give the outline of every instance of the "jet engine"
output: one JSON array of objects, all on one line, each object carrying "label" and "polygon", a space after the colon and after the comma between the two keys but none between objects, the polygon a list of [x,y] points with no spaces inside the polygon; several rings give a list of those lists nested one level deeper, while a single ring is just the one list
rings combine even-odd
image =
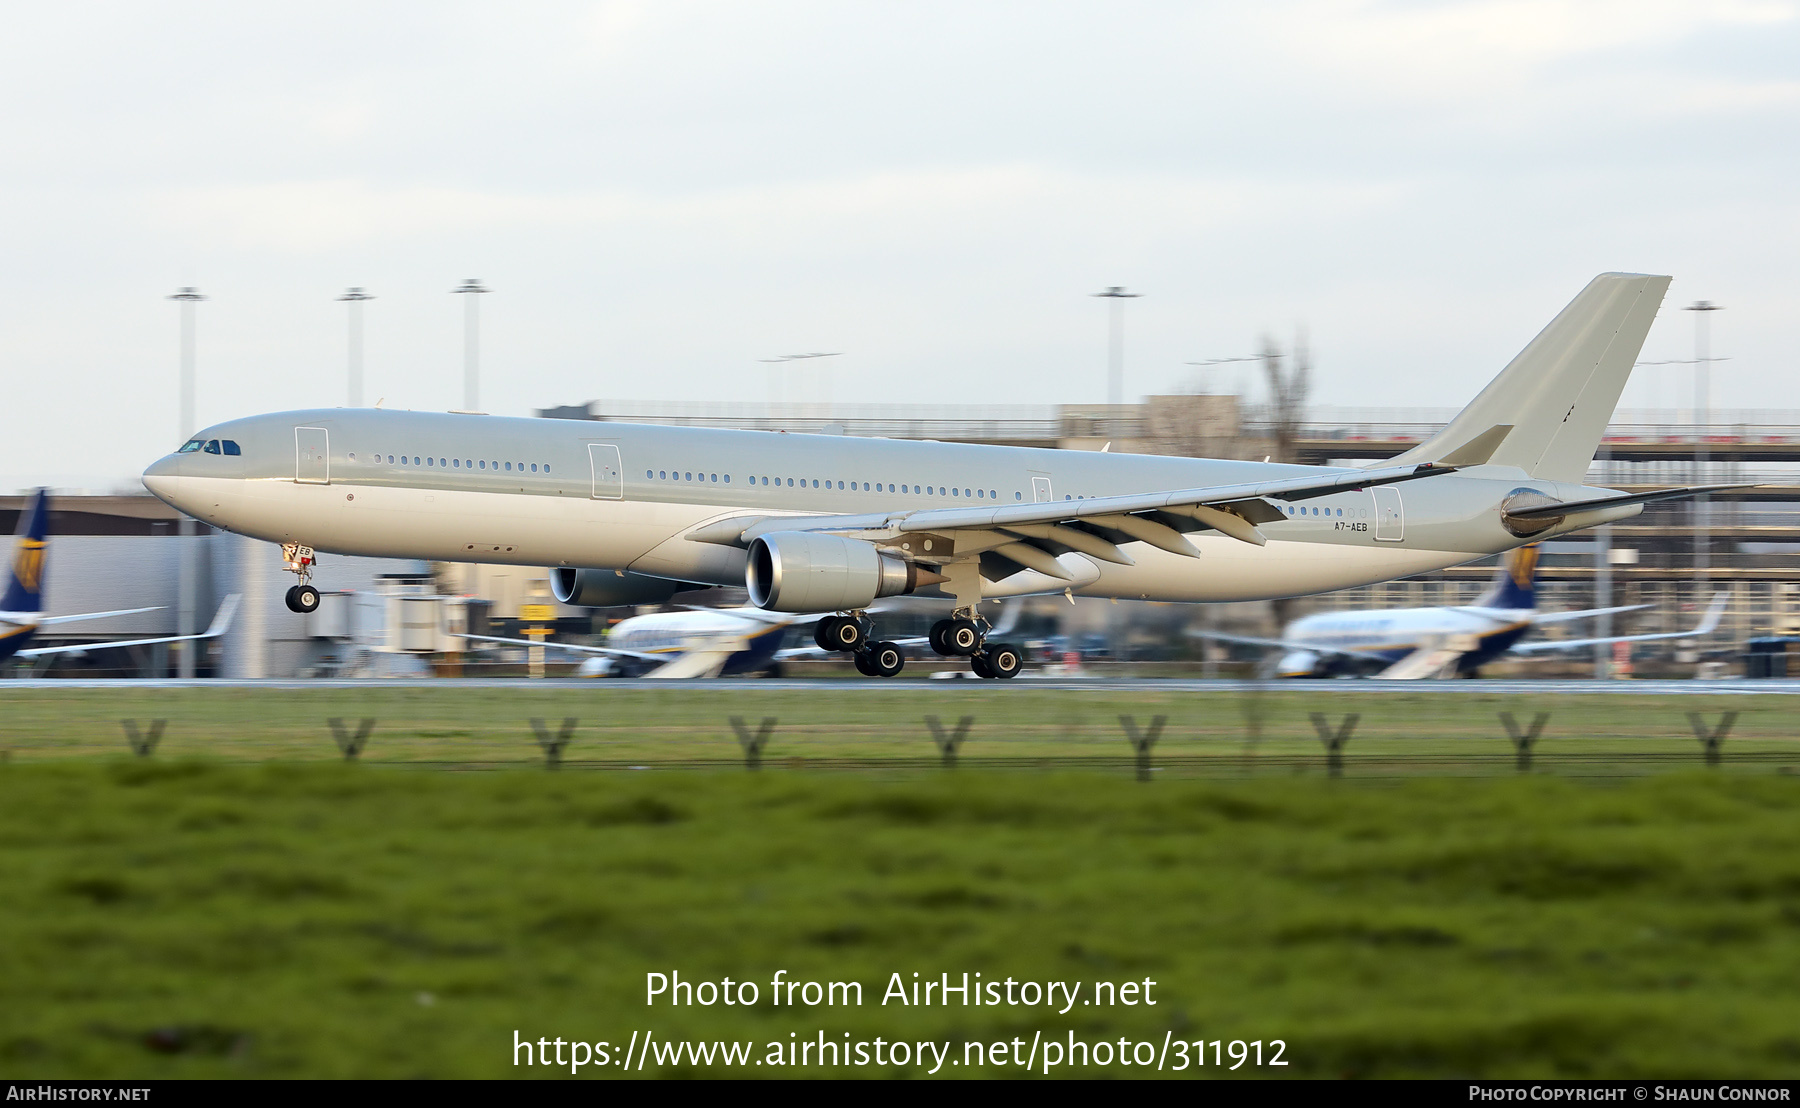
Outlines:
[{"label": "jet engine", "polygon": [[1319,675],[1320,656],[1312,651],[1299,650],[1288,652],[1281,657],[1274,672],[1281,677],[1310,677]]},{"label": "jet engine", "polygon": [[631,572],[557,567],[550,570],[551,591],[560,603],[589,607],[605,607],[665,603],[678,591],[708,587]]},{"label": "jet engine", "polygon": [[[789,612],[822,612],[860,609],[877,598],[912,593],[921,581],[921,572],[916,566],[865,541],[805,532],[775,532],[753,538],[748,551],[746,579],[751,602],[764,609]],[[925,581],[943,580],[925,570]]]}]

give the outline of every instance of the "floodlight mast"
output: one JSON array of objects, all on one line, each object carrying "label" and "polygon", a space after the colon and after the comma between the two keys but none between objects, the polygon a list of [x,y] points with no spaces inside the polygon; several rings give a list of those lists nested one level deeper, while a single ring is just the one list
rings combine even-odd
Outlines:
[{"label": "floodlight mast", "polygon": [[[195,306],[206,299],[195,287],[185,286],[167,298],[180,305],[179,358],[180,362],[179,401],[179,441],[185,443],[197,430],[196,399],[196,331]],[[179,636],[194,635],[198,584],[198,570],[194,519],[184,514],[178,524],[181,537],[177,614]],[[197,642],[190,639],[173,644],[178,652],[178,676],[185,679],[195,678],[197,671]]]},{"label": "floodlight mast", "polygon": [[1109,286],[1105,291],[1089,295],[1110,300],[1109,342],[1108,405],[1123,405],[1124,322],[1123,317],[1123,301],[1144,295],[1127,292],[1123,286]]},{"label": "floodlight mast", "polygon": [[348,303],[347,370],[347,406],[354,408],[361,408],[363,393],[363,353],[362,302],[376,298],[361,287],[351,287],[336,300]]},{"label": "floodlight mast", "polygon": [[479,411],[479,330],[478,304],[473,294],[484,294],[492,291],[473,278],[469,278],[451,293],[465,295],[465,340],[464,411]]},{"label": "floodlight mast", "polygon": [[[1683,309],[1695,313],[1694,366],[1696,440],[1695,455],[1695,482],[1702,483],[1706,480],[1705,471],[1709,463],[1710,409],[1710,378],[1709,314],[1723,308],[1707,300],[1699,300]],[[1694,602],[1697,607],[1705,601],[1710,565],[1710,498],[1703,494],[1693,500],[1695,528],[1694,565]]]},{"label": "floodlight mast", "polygon": [[784,389],[783,372],[789,362],[841,356],[842,352],[811,352],[783,355],[772,358],[758,359],[761,363],[770,365],[770,392],[771,418],[775,416],[774,407],[784,400]]}]

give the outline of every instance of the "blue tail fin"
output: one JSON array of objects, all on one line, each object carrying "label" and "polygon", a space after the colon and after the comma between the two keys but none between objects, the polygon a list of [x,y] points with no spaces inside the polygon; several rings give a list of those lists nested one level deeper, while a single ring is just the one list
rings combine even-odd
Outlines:
[{"label": "blue tail fin", "polygon": [[1535,609],[1535,574],[1539,558],[1539,545],[1534,543],[1513,550],[1504,555],[1492,584],[1477,602],[1478,606],[1505,609]]},{"label": "blue tail fin", "polygon": [[48,510],[46,489],[39,489],[22,513],[15,551],[4,596],[0,598],[0,611],[36,612],[41,610]]}]

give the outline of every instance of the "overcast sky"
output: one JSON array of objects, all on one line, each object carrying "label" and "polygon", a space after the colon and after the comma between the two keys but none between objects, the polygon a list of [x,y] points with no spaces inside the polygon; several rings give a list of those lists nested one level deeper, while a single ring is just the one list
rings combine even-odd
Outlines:
[{"label": "overcast sky", "polygon": [[[1105,399],[1106,305],[1087,294],[1118,283],[1145,295],[1127,306],[1127,395],[1193,385],[1192,361],[1251,354],[1261,333],[1311,332],[1319,404],[1461,405],[1597,272],[1622,268],[1676,276],[1644,357],[1691,358],[1693,299],[1715,299],[1716,404],[1800,408],[1795,352],[1800,339],[1800,12],[1773,0],[1480,0],[1462,3],[657,3],[8,5],[0,38],[0,487],[123,483],[176,443],[177,285],[200,286],[199,421],[344,401],[346,285],[367,286],[367,400],[427,410],[460,406],[462,278],[483,279],[483,408],[503,415],[596,398],[765,400],[765,357],[829,350],[834,402],[1091,402]],[[1687,369],[1670,366],[1634,380],[1626,405],[1688,403]],[[1208,383],[1230,389],[1244,366],[1229,365]]]}]

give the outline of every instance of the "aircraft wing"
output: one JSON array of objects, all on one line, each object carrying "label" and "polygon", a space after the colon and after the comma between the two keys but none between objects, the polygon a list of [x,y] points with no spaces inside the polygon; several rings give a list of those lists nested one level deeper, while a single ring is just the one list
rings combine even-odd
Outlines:
[{"label": "aircraft wing", "polygon": [[42,618],[35,621],[37,626],[46,626],[118,616],[128,615],[160,610],[164,606],[151,606],[138,608],[101,612],[75,614]]},{"label": "aircraft wing", "polygon": [[1365,659],[1387,663],[1388,657],[1377,653],[1347,648],[1337,648],[1289,640],[1252,637],[1200,629],[1191,629],[1186,632],[1192,637],[1291,651],[1304,651],[1322,655],[1332,655]]},{"label": "aircraft wing", "polygon": [[[64,653],[79,653],[105,649],[217,638],[228,630],[242,597],[234,593],[227,596],[220,606],[211,624],[205,632],[183,636],[171,636],[126,640],[110,640],[93,643],[25,649],[17,652],[16,657],[32,658]],[[101,615],[120,613],[98,613],[88,616],[63,618],[96,618]],[[142,611],[154,609],[136,609],[130,611]],[[46,619],[43,623],[53,622]]]},{"label": "aircraft wing", "polygon": [[[828,658],[842,653],[835,651],[828,651],[813,645],[809,646],[787,648],[777,651],[774,657],[777,661],[793,660],[803,658]],[[888,640],[901,647],[911,647],[928,644],[928,637],[916,636],[894,640]]]},{"label": "aircraft wing", "polygon": [[717,676],[731,656],[745,648],[745,642],[740,638],[722,641],[713,641],[670,658],[665,655],[666,663],[657,669],[644,674],[644,678],[663,679],[675,679]]},{"label": "aircraft wing", "polygon": [[1729,597],[1726,591],[1716,593],[1701,623],[1693,629],[1674,632],[1604,637],[1549,642],[1527,643],[1514,646],[1506,653],[1516,655],[1538,654],[1618,642],[1631,642],[1701,637],[1712,632],[1720,620]]},{"label": "aircraft wing", "polygon": [[643,652],[611,647],[583,645],[523,639],[476,635],[458,633],[454,636],[468,640],[525,646],[538,646],[575,653],[623,657],[656,662],[665,662],[670,655]]},{"label": "aircraft wing", "polygon": [[1448,675],[1450,670],[1467,651],[1460,646],[1428,646],[1418,648],[1376,675],[1377,679],[1400,680],[1412,680]]},{"label": "aircraft wing", "polygon": [[1538,613],[1532,617],[1532,624],[1541,625],[1572,621],[1580,619],[1647,609],[1654,606],[1647,604],[1637,605],[1619,606],[1558,613]]},{"label": "aircraft wing", "polygon": [[956,558],[988,551],[1023,566],[1066,581],[1072,576],[1054,560],[1059,553],[1075,551],[1118,564],[1135,564],[1118,546],[1138,540],[1182,556],[1199,555],[1183,533],[1211,529],[1259,547],[1267,541],[1256,525],[1286,519],[1288,514],[1269,500],[1298,501],[1345,491],[1426,478],[1454,472],[1458,466],[1424,463],[1363,470],[1335,469],[1321,475],[1190,489],[1010,505],[964,506],[854,515],[735,516],[706,525],[688,534],[690,540],[743,547],[760,534],[778,531],[820,531],[852,535],[880,542],[919,532],[958,532]]}]

